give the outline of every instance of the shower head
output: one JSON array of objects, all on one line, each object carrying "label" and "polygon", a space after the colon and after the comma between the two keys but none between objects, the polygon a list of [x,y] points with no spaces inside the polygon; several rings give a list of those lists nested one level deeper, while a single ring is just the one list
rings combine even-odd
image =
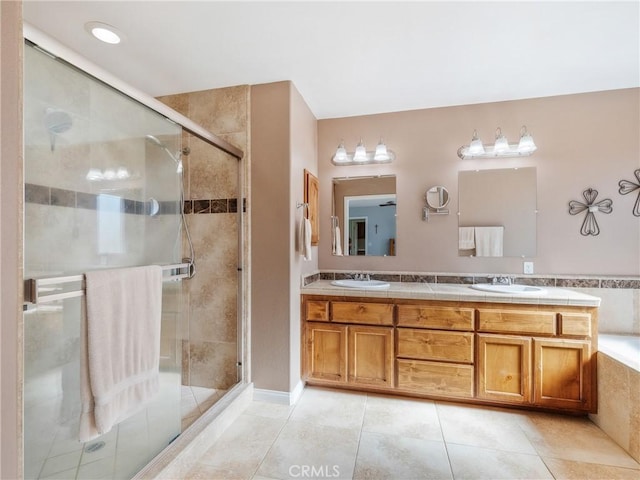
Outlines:
[{"label": "shower head", "polygon": [[149,134],[144,136],[147,142],[160,148],[166,152],[169,157],[173,159],[177,166],[177,173],[181,174],[183,171],[183,166],[181,158],[181,153],[179,152],[175,155],[169,150],[167,146],[156,137]]},{"label": "shower head", "polygon": [[46,108],[43,120],[45,126],[49,134],[50,143],[52,152],[55,150],[56,136],[66,132],[72,128],[72,118],[70,114],[63,110],[50,107]]},{"label": "shower head", "polygon": [[167,147],[156,137],[152,135],[149,134],[145,136],[145,139],[150,143],[158,147],[165,148]]}]

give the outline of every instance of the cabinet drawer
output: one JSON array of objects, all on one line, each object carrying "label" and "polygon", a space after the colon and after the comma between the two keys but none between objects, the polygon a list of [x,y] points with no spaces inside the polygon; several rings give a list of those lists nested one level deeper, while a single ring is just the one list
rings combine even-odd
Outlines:
[{"label": "cabinet drawer", "polygon": [[350,323],[374,325],[393,325],[393,304],[387,304],[350,302],[332,302],[331,308],[332,312],[332,321],[339,323]]},{"label": "cabinet drawer", "polygon": [[591,313],[573,313],[559,312],[560,326],[560,334],[563,335],[586,336],[590,337],[592,335],[591,328]]},{"label": "cabinet drawer", "polygon": [[329,321],[329,301],[308,300],[306,303],[306,320],[315,321]]},{"label": "cabinet drawer", "polygon": [[398,337],[397,352],[398,357],[415,359],[430,360],[438,360],[467,363],[473,363],[474,353],[474,334],[465,332],[449,332],[434,330],[426,330],[402,328],[398,328],[397,333]]},{"label": "cabinet drawer", "polygon": [[398,371],[397,382],[398,389],[431,395],[463,397],[468,398],[473,398],[473,390],[474,368],[470,365],[451,364],[445,363],[397,359],[397,366]]},{"label": "cabinet drawer", "polygon": [[515,310],[503,309],[499,310],[489,309],[478,309],[478,330],[484,332],[498,333],[529,334],[556,335],[556,314],[551,311],[547,312],[534,310]]},{"label": "cabinet drawer", "polygon": [[413,305],[400,305],[398,308],[398,326],[422,327],[426,328],[452,330],[473,331],[474,325],[474,309],[470,308],[417,306]]}]

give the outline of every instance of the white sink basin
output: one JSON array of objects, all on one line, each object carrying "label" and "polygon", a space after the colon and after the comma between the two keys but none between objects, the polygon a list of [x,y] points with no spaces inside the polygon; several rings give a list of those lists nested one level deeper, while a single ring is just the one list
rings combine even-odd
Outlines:
[{"label": "white sink basin", "polygon": [[499,293],[523,295],[537,295],[545,294],[546,290],[543,288],[535,286],[521,285],[514,284],[510,285],[494,284],[472,284],[470,288],[483,291]]},{"label": "white sink basin", "polygon": [[350,288],[373,289],[384,289],[389,288],[390,284],[387,282],[376,280],[364,280],[344,279],[342,280],[335,280],[331,282],[332,285],[341,287]]}]

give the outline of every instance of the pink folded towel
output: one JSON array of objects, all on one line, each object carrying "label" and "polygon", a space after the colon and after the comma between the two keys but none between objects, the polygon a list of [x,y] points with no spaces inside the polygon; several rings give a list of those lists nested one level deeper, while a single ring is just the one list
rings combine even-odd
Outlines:
[{"label": "pink folded towel", "polygon": [[145,407],[159,389],[159,366],[162,299],[162,269],[158,266],[139,267],[86,272],[86,314],[82,320],[81,377],[81,389],[82,411],[80,421],[79,440],[84,442],[106,433],[114,426]]}]

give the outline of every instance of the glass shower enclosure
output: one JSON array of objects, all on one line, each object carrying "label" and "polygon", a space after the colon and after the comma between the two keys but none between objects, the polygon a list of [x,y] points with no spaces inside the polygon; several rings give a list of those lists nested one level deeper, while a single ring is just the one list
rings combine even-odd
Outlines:
[{"label": "glass shower enclosure", "polygon": [[[70,282],[43,284],[39,293],[46,296],[83,289],[81,280],[73,282],[73,277],[95,269],[157,264],[166,265],[182,263],[181,180],[179,163],[183,128],[161,115],[27,42],[24,63],[24,134],[25,140],[24,279],[72,278]],[[180,279],[163,282],[163,303],[161,332],[160,392],[148,406],[97,439],[83,444],[78,439],[80,407],[80,328],[84,307],[84,297],[59,295],[57,299],[24,305],[24,478],[131,478],[181,432],[181,379],[183,291]]]}]

